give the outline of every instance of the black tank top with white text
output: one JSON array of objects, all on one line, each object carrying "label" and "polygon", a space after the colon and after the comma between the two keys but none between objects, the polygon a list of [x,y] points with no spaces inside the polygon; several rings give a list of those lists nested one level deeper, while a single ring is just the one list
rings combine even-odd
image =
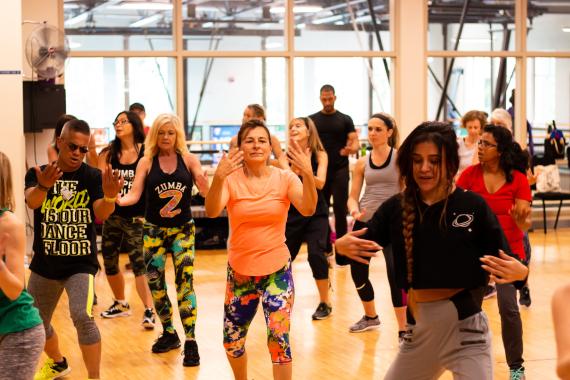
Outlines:
[{"label": "black tank top with white text", "polygon": [[150,171],[147,177],[145,189],[146,193],[146,206],[145,218],[147,222],[154,224],[160,227],[177,227],[189,222],[192,218],[190,206],[191,200],[191,193],[193,185],[193,178],[184,161],[181,155],[177,153],[177,166],[174,172],[169,174],[161,170],[158,155],[154,157]]},{"label": "black tank top with white text", "polygon": [[[144,155],[144,145],[143,145],[135,162],[128,164],[121,164],[118,157],[115,156],[111,158],[110,162],[113,169],[119,170],[121,175],[124,179],[124,184],[120,194],[122,196],[126,195],[132,188],[134,181],[137,164]],[[145,210],[145,194],[143,193],[136,204],[129,206],[123,206],[123,207],[116,205],[115,208],[114,214],[124,218],[143,217]]]}]

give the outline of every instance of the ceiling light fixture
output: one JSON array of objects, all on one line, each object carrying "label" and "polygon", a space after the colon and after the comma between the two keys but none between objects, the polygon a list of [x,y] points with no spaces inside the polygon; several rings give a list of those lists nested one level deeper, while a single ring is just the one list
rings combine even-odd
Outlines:
[{"label": "ceiling light fixture", "polygon": [[[321,6],[301,5],[299,6],[294,6],[293,8],[293,12],[296,13],[315,13],[320,11],[324,8]],[[270,11],[271,13],[276,14],[284,14],[285,12],[285,7],[280,6],[278,7],[272,7]]]},{"label": "ceiling light fixture", "polygon": [[171,10],[173,9],[173,5],[169,3],[163,3],[141,2],[124,2],[119,5],[109,7],[114,9],[133,10],[153,10],[160,11]]},{"label": "ceiling light fixture", "polygon": [[568,33],[570,33],[570,26],[564,26],[563,28],[562,26],[562,31]]},{"label": "ceiling light fixture", "polygon": [[147,26],[148,25],[157,22],[163,18],[163,14],[154,14],[154,15],[147,17],[144,18],[130,24],[129,26],[134,28],[139,27]]}]

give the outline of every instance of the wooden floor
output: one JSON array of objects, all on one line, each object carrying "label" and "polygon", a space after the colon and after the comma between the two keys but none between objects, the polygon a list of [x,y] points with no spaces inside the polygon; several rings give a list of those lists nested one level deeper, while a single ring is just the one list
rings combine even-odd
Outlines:
[{"label": "wooden floor", "polygon": [[[362,316],[362,309],[347,268],[335,268],[332,277],[333,289],[333,315],[328,320],[313,322],[310,317],[318,303],[315,287],[305,253],[301,253],[294,264],[296,295],[292,325],[292,344],[295,379],[381,379],[397,352],[397,327],[391,306],[383,259],[375,259],[371,266],[371,276],[376,292],[377,306],[383,325],[379,330],[356,334],[348,333],[348,327]],[[143,331],[141,325],[142,306],[136,295],[132,272],[126,272],[127,296],[133,310],[133,316],[112,320],[102,320],[98,314],[112,303],[112,296],[104,274],[97,275],[96,286],[99,303],[95,308],[96,320],[102,335],[103,353],[101,369],[102,379],[203,379],[214,380],[233,379],[222,345],[222,318],[226,268],[226,251],[199,251],[196,258],[195,285],[198,302],[197,340],[201,357],[201,366],[197,368],[183,368],[180,350],[175,350],[165,354],[152,354],[149,349],[160,331],[160,327],[151,332]],[[551,295],[557,286],[570,280],[570,229],[550,230],[546,236],[540,229],[530,235],[533,249],[531,283],[532,307],[521,310],[523,321],[527,379],[555,379],[555,346],[550,308]],[[54,316],[54,325],[59,334],[63,352],[73,369],[68,379],[85,379],[86,375],[73,326],[67,308],[67,299],[64,295]],[[249,379],[271,379],[271,365],[265,343],[265,328],[262,313],[258,313],[248,334]],[[506,379],[508,374],[500,333],[500,320],[498,315],[496,297],[484,302],[484,307],[489,316],[493,332],[496,379]],[[173,284],[172,268],[169,260],[167,283]],[[169,290],[170,299],[175,300],[174,285]],[[177,330],[182,335],[182,328],[177,317]],[[445,373],[441,379],[451,379],[450,373]],[[121,257],[121,268],[127,258]]]}]

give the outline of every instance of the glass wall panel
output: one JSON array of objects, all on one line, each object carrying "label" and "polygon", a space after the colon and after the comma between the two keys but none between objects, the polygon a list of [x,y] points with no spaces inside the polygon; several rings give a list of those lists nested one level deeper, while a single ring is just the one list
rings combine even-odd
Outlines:
[{"label": "glass wall panel", "polygon": [[[389,0],[372,0],[373,13],[371,12],[367,1],[348,2],[343,0],[339,0],[316,2],[310,2],[303,0],[296,0],[294,8],[295,22],[295,50],[321,50],[325,51],[336,50],[357,50],[366,51],[391,50],[389,8]],[[376,24],[380,39],[380,44],[373,25]]]},{"label": "glass wall panel", "polygon": [[[515,19],[515,0],[492,1],[486,0],[479,1],[469,1],[465,14],[463,28],[460,36],[457,50],[464,51],[496,51],[513,50],[515,46]],[[428,50],[454,50],[460,28],[460,24],[466,0],[430,0],[428,4]]]},{"label": "glass wall panel", "polygon": [[554,58],[529,58],[527,61],[527,118],[532,126],[534,143],[537,147],[537,151],[541,152],[548,125],[555,119],[558,128],[563,130],[567,140],[569,135],[570,125],[570,59]]},{"label": "glass wall panel", "polygon": [[[508,108],[511,92],[515,85],[515,58],[507,58],[471,57],[455,58],[452,68],[450,59],[429,57],[428,62],[428,118],[434,120],[449,120],[458,122],[462,115],[471,110],[480,110],[489,113],[495,108]],[[444,102],[438,117],[438,111],[442,95],[442,87],[445,83],[445,73],[451,71],[446,92],[448,97]]]},{"label": "glass wall panel", "polygon": [[570,51],[570,2],[566,0],[548,1],[528,0],[528,26],[527,49],[537,51]]},{"label": "glass wall panel", "polygon": [[103,1],[81,0],[64,0],[64,19],[65,33],[69,41],[71,50],[105,50],[109,51],[134,50],[152,51],[157,50],[173,50],[172,35],[172,12],[173,6],[171,0],[138,1],[119,1],[113,0]]},{"label": "glass wall panel", "polygon": [[150,126],[157,115],[161,113],[173,113],[176,105],[175,77],[175,60],[170,58],[158,57],[151,58],[69,58],[65,71],[67,112],[87,121],[92,128],[99,129],[100,138],[98,142],[103,144],[114,137],[114,130],[112,124],[117,113],[128,108],[131,103],[136,102],[142,103],[146,109],[146,116],[145,124]]},{"label": "glass wall panel", "polygon": [[[325,83],[334,86],[337,99],[335,108],[342,112],[351,116],[362,138],[366,138],[366,130],[361,126],[366,125],[369,118],[373,113],[382,111],[390,113],[392,108],[390,85],[388,81],[383,59],[379,58],[370,59],[364,58],[296,58],[294,70],[295,74],[295,116],[306,116],[317,112],[323,108],[318,97],[320,89]],[[390,71],[391,60],[386,58],[386,63]]]},{"label": "glass wall panel", "polygon": [[[264,106],[266,110],[268,128],[282,141],[286,139],[287,96],[286,67],[284,58],[261,58],[190,58],[186,60],[185,66],[186,74],[185,81],[187,105],[186,110],[187,119],[186,123],[188,137],[195,141],[204,140],[212,140],[229,141],[232,136],[237,135],[241,122],[244,109],[248,104],[257,103]],[[210,146],[192,146],[192,150],[208,149],[212,150],[227,149],[227,144],[217,144]],[[216,156],[209,158],[215,162],[220,157]]]},{"label": "glass wall panel", "polygon": [[243,1],[239,0],[217,1],[188,0],[182,2],[183,12],[183,22],[184,48],[190,50],[284,50],[284,10],[282,1]]}]

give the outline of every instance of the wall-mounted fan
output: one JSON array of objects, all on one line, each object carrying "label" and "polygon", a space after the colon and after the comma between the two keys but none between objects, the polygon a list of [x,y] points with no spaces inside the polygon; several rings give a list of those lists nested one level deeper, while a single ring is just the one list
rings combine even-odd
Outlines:
[{"label": "wall-mounted fan", "polygon": [[39,79],[43,80],[56,78],[63,73],[65,60],[69,52],[69,45],[67,39],[62,31],[53,26],[44,23],[32,31],[26,42],[26,57],[28,62],[32,68],[37,74]]}]

